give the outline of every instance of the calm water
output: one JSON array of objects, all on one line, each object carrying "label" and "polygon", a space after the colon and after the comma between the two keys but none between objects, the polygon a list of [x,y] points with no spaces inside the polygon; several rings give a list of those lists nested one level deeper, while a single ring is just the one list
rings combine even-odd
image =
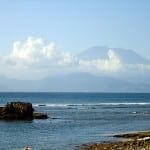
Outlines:
[{"label": "calm water", "polygon": [[150,130],[150,94],[130,94],[120,93],[116,94],[108,93],[0,93],[0,104],[3,105],[7,102],[14,101],[19,101],[32,102],[34,107],[36,111],[47,113],[49,115],[49,119],[45,120],[21,121],[0,121],[0,150],[20,150],[27,145],[31,146],[35,150],[71,150],[78,146],[82,144],[88,143],[118,140],[109,136],[116,133],[139,131],[140,130]]}]

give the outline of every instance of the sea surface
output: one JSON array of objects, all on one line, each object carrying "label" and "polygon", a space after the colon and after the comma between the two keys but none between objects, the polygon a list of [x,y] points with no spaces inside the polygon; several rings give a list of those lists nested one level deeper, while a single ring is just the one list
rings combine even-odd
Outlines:
[{"label": "sea surface", "polygon": [[83,144],[99,142],[115,141],[119,139],[111,137],[113,134],[131,132],[145,130],[150,130],[150,93],[0,93],[0,105],[4,105],[8,102],[14,101],[18,101],[31,102],[36,112],[40,112],[47,113],[49,117],[47,120],[19,121],[0,121],[0,150],[22,150],[24,147],[29,146],[34,150],[72,150]]}]

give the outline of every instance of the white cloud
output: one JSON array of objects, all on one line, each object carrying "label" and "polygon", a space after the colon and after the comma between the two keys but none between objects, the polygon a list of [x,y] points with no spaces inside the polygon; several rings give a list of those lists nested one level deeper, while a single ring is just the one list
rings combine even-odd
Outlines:
[{"label": "white cloud", "polygon": [[40,38],[36,39],[32,38],[34,37],[29,37],[26,42],[25,44],[21,44],[19,41],[14,43],[13,46],[13,50],[11,54],[10,53],[10,58],[17,63],[22,63],[27,66],[29,65],[36,64],[43,61],[44,60],[53,60],[57,55],[56,48],[54,43],[47,43]]},{"label": "white cloud", "polygon": [[150,73],[150,64],[124,64],[124,72],[130,73],[131,74],[135,73],[135,74],[139,73],[137,74],[145,74]]},{"label": "white cloud", "polygon": [[80,65],[84,67],[88,67],[93,69],[93,68],[99,71],[110,72],[115,72],[119,71],[122,67],[122,64],[119,58],[115,53],[114,51],[110,49],[107,54],[108,55],[108,59],[99,59],[88,61],[84,60],[80,60],[79,63]]},{"label": "white cloud", "polygon": [[29,37],[25,43],[20,43],[22,42],[18,41],[13,44],[13,48],[11,53],[9,55],[5,56],[0,56],[4,59],[2,60],[1,58],[1,65],[3,62],[3,66],[5,66],[5,68],[3,68],[3,72],[7,72],[7,76],[13,76],[13,77],[17,76],[18,79],[19,75],[21,79],[28,76],[25,74],[30,74],[30,77],[33,78],[34,74],[38,77],[42,76],[40,75],[45,76],[49,74],[53,74],[61,72],[67,70],[74,64],[76,59],[71,53],[67,52],[60,52],[56,49],[56,45],[53,43],[49,43],[45,42],[42,38],[37,38]]},{"label": "white cloud", "polygon": [[20,43],[22,42],[18,41],[13,44],[13,48],[9,55],[4,55],[0,54],[0,64],[1,74],[11,77],[16,78],[30,78],[35,79],[44,77],[49,75],[53,75],[61,73],[76,72],[81,71],[99,74],[103,73],[111,75],[113,72],[113,74],[117,74],[121,72],[127,72],[125,73],[136,72],[134,73],[140,72],[145,73],[150,72],[150,64],[146,65],[147,64],[124,64],[121,60],[119,56],[117,55],[113,49],[109,49],[107,54],[108,58],[104,59],[100,59],[86,60],[78,58],[73,55],[69,52],[63,52],[59,51],[54,43],[50,43],[45,41],[41,38],[38,38],[28,37],[25,43]]},{"label": "white cloud", "polygon": [[67,65],[73,63],[73,56],[68,52],[60,52],[56,50],[56,45],[53,43],[48,43],[44,41],[44,40],[40,38],[34,39],[33,37],[29,37],[25,43],[23,44],[19,41],[15,42],[13,45],[13,49],[11,54],[7,57],[7,61],[12,62],[13,62],[12,65],[20,65],[28,67],[36,66],[39,67],[45,67],[52,66]]}]

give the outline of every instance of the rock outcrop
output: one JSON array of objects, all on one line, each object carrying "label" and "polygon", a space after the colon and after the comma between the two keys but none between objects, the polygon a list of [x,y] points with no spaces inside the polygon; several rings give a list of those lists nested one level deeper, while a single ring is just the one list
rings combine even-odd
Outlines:
[{"label": "rock outcrop", "polygon": [[49,117],[45,114],[41,113],[34,113],[33,115],[34,119],[47,119]]},{"label": "rock outcrop", "polygon": [[125,140],[120,141],[109,143],[110,142],[106,143],[107,142],[103,143],[87,144],[82,145],[79,149],[80,150],[150,150],[150,131],[142,131],[144,132],[131,133],[115,135],[112,137],[124,138],[128,138]]},{"label": "rock outcrop", "polygon": [[[0,107],[0,119],[12,119],[10,120],[15,119],[38,119],[38,117],[35,117],[33,113],[34,111],[34,110],[31,103],[19,102],[10,102],[12,103],[7,103],[4,107]],[[47,117],[47,115],[45,114],[40,113],[41,115],[42,117],[42,115],[46,117],[41,118],[43,117],[39,118],[42,119],[48,118]]]}]

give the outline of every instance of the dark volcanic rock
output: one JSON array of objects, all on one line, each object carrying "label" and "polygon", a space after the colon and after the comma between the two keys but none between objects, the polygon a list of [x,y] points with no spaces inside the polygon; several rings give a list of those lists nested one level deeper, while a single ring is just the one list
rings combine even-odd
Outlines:
[{"label": "dark volcanic rock", "polygon": [[47,114],[39,113],[34,113],[33,116],[35,119],[47,119],[48,118]]},{"label": "dark volcanic rock", "polygon": [[10,102],[12,103],[7,103],[4,107],[0,107],[0,119],[34,119],[34,118],[33,114],[34,110],[31,103],[19,102]]}]

